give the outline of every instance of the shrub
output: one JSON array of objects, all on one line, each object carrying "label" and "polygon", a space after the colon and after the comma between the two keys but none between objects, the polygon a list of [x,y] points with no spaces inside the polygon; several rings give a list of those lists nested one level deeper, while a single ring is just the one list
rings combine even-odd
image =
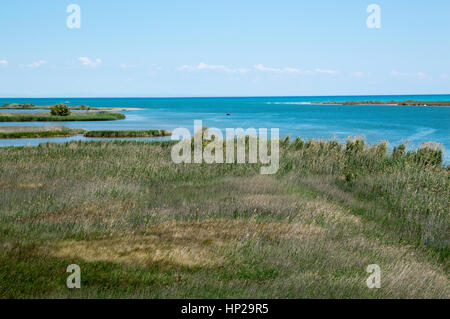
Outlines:
[{"label": "shrub", "polygon": [[358,176],[358,174],[354,172],[350,171],[348,171],[348,170],[344,172],[344,177],[346,182],[349,183],[356,179]]},{"label": "shrub", "polygon": [[329,141],[327,145],[329,150],[340,150],[341,146],[340,146],[339,142],[335,141]]},{"label": "shrub", "polygon": [[365,146],[365,144],[364,140],[360,139],[356,139],[354,140],[348,140],[346,144],[346,151],[350,153],[359,153],[363,151]]},{"label": "shrub", "polygon": [[55,116],[66,116],[70,115],[71,111],[70,111],[69,107],[64,104],[57,104],[51,107],[51,114]]},{"label": "shrub", "polygon": [[387,154],[387,144],[383,142],[376,145],[376,153],[378,156],[385,157]]},{"label": "shrub", "polygon": [[293,142],[291,146],[296,150],[299,150],[303,148],[304,146],[304,141],[299,137],[298,136],[294,142]]},{"label": "shrub", "polygon": [[392,152],[392,155],[395,157],[400,157],[405,154],[404,153],[406,148],[407,147],[403,144],[402,144],[398,146],[395,146]]},{"label": "shrub", "polygon": [[424,145],[423,147],[419,149],[414,153],[413,157],[416,162],[422,165],[426,166],[431,165],[438,166],[442,165],[443,161],[443,154],[442,150],[437,148],[433,148],[428,145]]},{"label": "shrub", "polygon": [[281,140],[280,142],[280,146],[285,147],[289,146],[289,142],[290,138],[289,136],[286,136],[285,139]]}]

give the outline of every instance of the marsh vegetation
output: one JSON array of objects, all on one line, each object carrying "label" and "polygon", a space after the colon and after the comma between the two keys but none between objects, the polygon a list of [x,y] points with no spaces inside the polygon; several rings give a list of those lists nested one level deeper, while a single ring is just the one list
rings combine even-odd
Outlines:
[{"label": "marsh vegetation", "polygon": [[67,115],[54,115],[51,113],[42,112],[38,113],[16,113],[0,112],[0,122],[33,122],[40,121],[38,122],[57,121],[103,121],[120,120],[125,118],[124,114],[120,113],[101,111],[97,112],[89,111],[83,112],[71,113]]},{"label": "marsh vegetation", "polygon": [[170,136],[171,132],[167,130],[102,130],[100,131],[89,131],[83,134],[86,137],[109,138],[128,138],[149,137],[159,137]]},{"label": "marsh vegetation", "polygon": [[82,129],[73,129],[63,126],[6,126],[4,127],[0,127],[0,138],[4,139],[25,138],[35,138],[56,137],[60,137],[73,136],[79,134],[81,134],[85,131]]},{"label": "marsh vegetation", "polygon": [[[0,148],[0,297],[58,297],[229,298],[449,298],[449,215],[450,181],[448,168],[442,165],[442,153],[431,145],[410,153],[400,146],[388,154],[385,144],[369,146],[356,139],[343,145],[333,141],[285,141],[280,142],[280,169],[276,175],[259,175],[259,164],[173,164],[170,155],[173,142],[74,142],[61,145],[45,144],[38,147]],[[82,268],[82,289],[70,290],[66,288],[66,266],[76,263]],[[367,289],[368,264],[379,264],[382,271],[381,289]]]}]

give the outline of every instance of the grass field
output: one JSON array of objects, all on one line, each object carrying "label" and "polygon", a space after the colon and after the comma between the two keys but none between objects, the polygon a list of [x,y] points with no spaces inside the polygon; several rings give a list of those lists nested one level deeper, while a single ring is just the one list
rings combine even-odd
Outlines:
[{"label": "grass field", "polygon": [[[172,142],[74,142],[62,145],[46,144],[38,147],[0,148],[0,297],[89,298],[133,297],[144,298],[267,298],[449,298],[449,212],[450,184],[448,168],[441,165],[442,153],[430,148],[408,153],[401,147],[396,148],[394,154],[387,155],[384,145],[369,147],[360,141],[351,141],[346,144],[297,140],[292,143],[282,140],[280,152],[280,169],[276,175],[259,175],[259,164],[173,164],[170,155]],[[77,263],[81,268],[82,289],[69,290],[66,286],[66,266]],[[381,289],[368,289],[366,266],[377,263],[382,270]]]},{"label": "grass field", "polygon": [[64,137],[71,136],[83,133],[85,131],[82,129],[73,129],[62,126],[44,126],[40,127],[36,126],[10,126],[6,127],[0,127],[0,139],[28,138],[34,138],[57,137]]},{"label": "grass field", "polygon": [[0,112],[0,122],[28,122],[41,121],[45,122],[50,121],[103,121],[118,120],[123,119],[126,117],[121,113],[108,112],[104,111],[98,112],[87,111],[83,112],[72,113],[67,116],[56,116],[49,113],[14,113]]}]

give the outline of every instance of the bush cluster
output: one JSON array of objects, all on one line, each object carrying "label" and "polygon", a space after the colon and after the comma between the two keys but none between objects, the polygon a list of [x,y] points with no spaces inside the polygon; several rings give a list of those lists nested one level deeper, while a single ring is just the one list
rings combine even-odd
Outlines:
[{"label": "bush cluster", "polygon": [[51,107],[51,114],[55,116],[67,116],[71,114],[69,107],[64,104],[57,104]]}]

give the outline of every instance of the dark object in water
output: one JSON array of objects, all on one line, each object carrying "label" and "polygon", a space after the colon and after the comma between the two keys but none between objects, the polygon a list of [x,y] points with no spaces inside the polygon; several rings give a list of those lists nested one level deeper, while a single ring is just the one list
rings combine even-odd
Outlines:
[{"label": "dark object in water", "polygon": [[226,116],[230,116],[232,114],[228,113],[227,112]]}]

